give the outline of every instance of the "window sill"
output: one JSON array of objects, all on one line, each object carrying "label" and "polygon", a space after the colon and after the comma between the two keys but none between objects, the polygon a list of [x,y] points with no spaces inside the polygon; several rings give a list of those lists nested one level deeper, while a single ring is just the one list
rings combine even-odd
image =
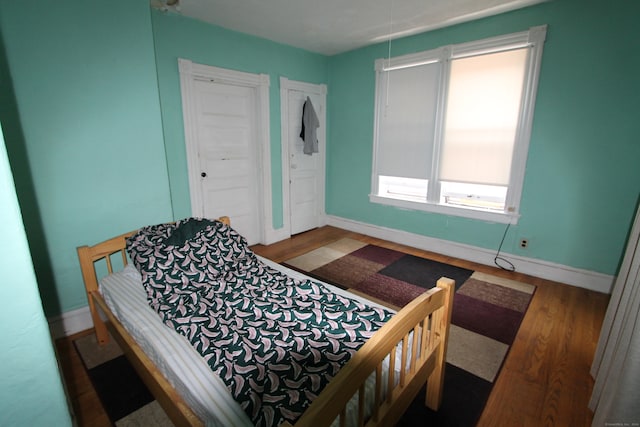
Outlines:
[{"label": "window sill", "polygon": [[455,207],[446,205],[423,202],[416,202],[370,195],[369,198],[372,203],[387,205],[410,210],[418,210],[446,215],[463,217],[490,222],[508,224],[517,224],[520,215],[515,213],[501,213],[462,207]]}]

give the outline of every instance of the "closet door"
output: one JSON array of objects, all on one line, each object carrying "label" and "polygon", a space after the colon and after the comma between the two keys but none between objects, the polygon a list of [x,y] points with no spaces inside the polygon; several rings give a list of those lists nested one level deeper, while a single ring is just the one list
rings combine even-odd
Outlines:
[{"label": "closet door", "polygon": [[249,244],[274,242],[278,236],[273,233],[272,222],[269,124],[269,76],[242,72],[193,63],[189,60],[179,59],[182,101],[191,207],[191,215],[210,218],[229,215],[233,228],[246,238]]},{"label": "closet door", "polygon": [[211,81],[196,81],[195,86],[195,111],[197,121],[198,169],[195,173],[200,175],[200,189],[202,202],[202,216],[209,218],[216,218],[223,215],[229,216],[233,227],[252,244],[260,241],[258,185],[255,128],[254,112],[256,107],[253,88],[218,83]]},{"label": "closet door", "polygon": [[318,227],[320,223],[322,184],[319,180],[323,178],[321,157],[319,153],[307,154],[303,153],[304,142],[300,136],[302,111],[305,100],[309,95],[315,110],[322,106],[318,95],[295,91],[289,91],[290,120],[289,159],[290,180],[291,234],[295,234]]},{"label": "closet door", "polygon": [[[324,225],[325,156],[326,148],[325,126],[326,116],[326,87],[322,85],[317,85],[283,79],[281,83],[281,90],[283,138],[282,145],[283,152],[286,156],[283,160],[283,167],[288,167],[288,186],[285,190],[286,201],[285,206],[285,216],[288,208],[288,214],[290,234],[297,234]],[[304,154],[303,149],[305,143],[301,137],[303,104],[309,98],[319,120],[319,126],[316,130],[318,142],[318,153]]]}]

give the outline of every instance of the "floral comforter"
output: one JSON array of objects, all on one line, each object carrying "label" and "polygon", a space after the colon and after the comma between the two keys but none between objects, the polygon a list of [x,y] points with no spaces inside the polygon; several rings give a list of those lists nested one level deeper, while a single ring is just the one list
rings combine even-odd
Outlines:
[{"label": "floral comforter", "polygon": [[262,263],[248,247],[244,238],[221,222],[191,218],[174,223],[144,227],[127,241],[127,250],[134,264],[141,273],[149,304],[168,326],[185,336],[227,386],[234,397],[257,426],[277,426],[286,420],[293,423],[364,342],[391,317],[391,313],[334,293],[318,282],[296,280]]}]

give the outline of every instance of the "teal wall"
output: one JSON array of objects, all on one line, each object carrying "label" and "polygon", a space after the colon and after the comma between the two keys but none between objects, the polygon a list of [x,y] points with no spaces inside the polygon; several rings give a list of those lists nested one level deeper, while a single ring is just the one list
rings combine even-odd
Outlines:
[{"label": "teal wall", "polygon": [[5,76],[10,74],[12,85],[2,82],[3,104],[0,111],[5,126],[7,147],[25,222],[46,314],[51,316],[87,305],[76,253],[77,246],[98,241],[145,224],[168,220],[172,218],[165,158],[149,5],[148,0],[66,0],[57,2],[0,0],[0,22],[5,53]]},{"label": "teal wall", "polygon": [[[524,186],[519,224],[510,228],[503,250],[510,253],[607,274],[616,273],[640,190],[640,125],[637,117],[640,112],[640,43],[636,20],[640,10],[639,2],[620,0],[609,2],[571,0],[555,0],[536,6],[391,42],[393,56],[425,50],[445,45],[527,30],[531,26],[548,24],[540,81]],[[388,55],[388,45],[384,43],[329,58],[329,101],[330,125],[327,165],[327,212],[341,217],[489,249],[497,250],[505,225],[436,214],[403,210],[369,202],[375,89],[374,60]],[[525,237],[529,240],[529,249],[520,249],[516,242]]]},{"label": "teal wall", "polygon": [[[0,93],[4,99],[0,106],[7,148],[46,315],[51,316],[87,306],[75,248],[145,224],[189,216],[190,208],[177,59],[182,57],[198,63],[270,75],[270,131],[272,154],[274,227],[282,225],[279,76],[315,83],[328,83],[327,212],[342,217],[495,250],[505,226],[369,204],[374,85],[373,60],[386,55],[386,43],[331,57],[326,57],[170,14],[151,11],[147,0],[67,0],[56,2],[0,0]],[[393,42],[394,55],[526,29],[532,25],[549,24],[519,224],[510,230],[504,250],[529,257],[609,274],[616,271],[639,191],[638,96],[638,39],[634,30],[637,3],[618,0],[603,5],[596,1],[555,0],[541,5]],[[515,244],[519,237],[528,237],[530,248],[523,252]]]},{"label": "teal wall", "polygon": [[71,419],[40,297],[17,199],[1,129],[0,130],[0,231],[4,242],[11,242],[0,246],[0,270],[2,277],[0,288],[0,298],[3,302],[3,308],[0,312],[0,338],[3,347],[0,353],[0,376],[2,383],[0,390],[0,426],[71,426]]},{"label": "teal wall", "polygon": [[154,11],[152,14],[166,147],[173,208],[177,219],[192,215],[190,201],[178,65],[178,58],[188,59],[196,63],[258,74],[268,74],[270,78],[270,129],[274,228],[282,228],[282,194],[280,98],[279,77],[319,84],[327,82],[327,57],[240,33],[230,31],[181,16]]}]

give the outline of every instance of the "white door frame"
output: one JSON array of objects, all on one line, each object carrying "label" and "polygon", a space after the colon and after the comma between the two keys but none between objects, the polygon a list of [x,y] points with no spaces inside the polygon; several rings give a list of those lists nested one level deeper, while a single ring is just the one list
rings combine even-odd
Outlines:
[{"label": "white door frame", "polygon": [[271,178],[269,113],[269,95],[270,77],[266,74],[254,74],[194,63],[189,60],[178,58],[180,77],[186,152],[187,156],[189,186],[192,212],[203,212],[203,204],[202,195],[200,190],[198,152],[196,136],[197,132],[197,119],[193,111],[193,102],[195,98],[194,85],[195,80],[209,79],[218,83],[235,85],[254,88],[256,96],[256,153],[257,163],[260,169],[257,175],[262,184],[258,190],[259,221],[261,243],[266,244],[274,242]]},{"label": "white door frame", "polygon": [[290,197],[290,170],[289,166],[290,148],[290,135],[288,135],[289,123],[288,124],[289,112],[288,91],[293,90],[320,95],[324,97],[324,107],[319,115],[319,119],[321,126],[325,126],[325,141],[319,141],[318,155],[320,159],[319,196],[318,205],[320,210],[319,215],[319,222],[318,226],[326,225],[325,200],[326,140],[326,100],[327,86],[323,84],[314,84],[291,80],[281,76],[280,81],[281,118],[281,140],[282,162],[283,204],[283,228],[287,237],[291,237],[291,223],[290,218],[291,214]]}]

